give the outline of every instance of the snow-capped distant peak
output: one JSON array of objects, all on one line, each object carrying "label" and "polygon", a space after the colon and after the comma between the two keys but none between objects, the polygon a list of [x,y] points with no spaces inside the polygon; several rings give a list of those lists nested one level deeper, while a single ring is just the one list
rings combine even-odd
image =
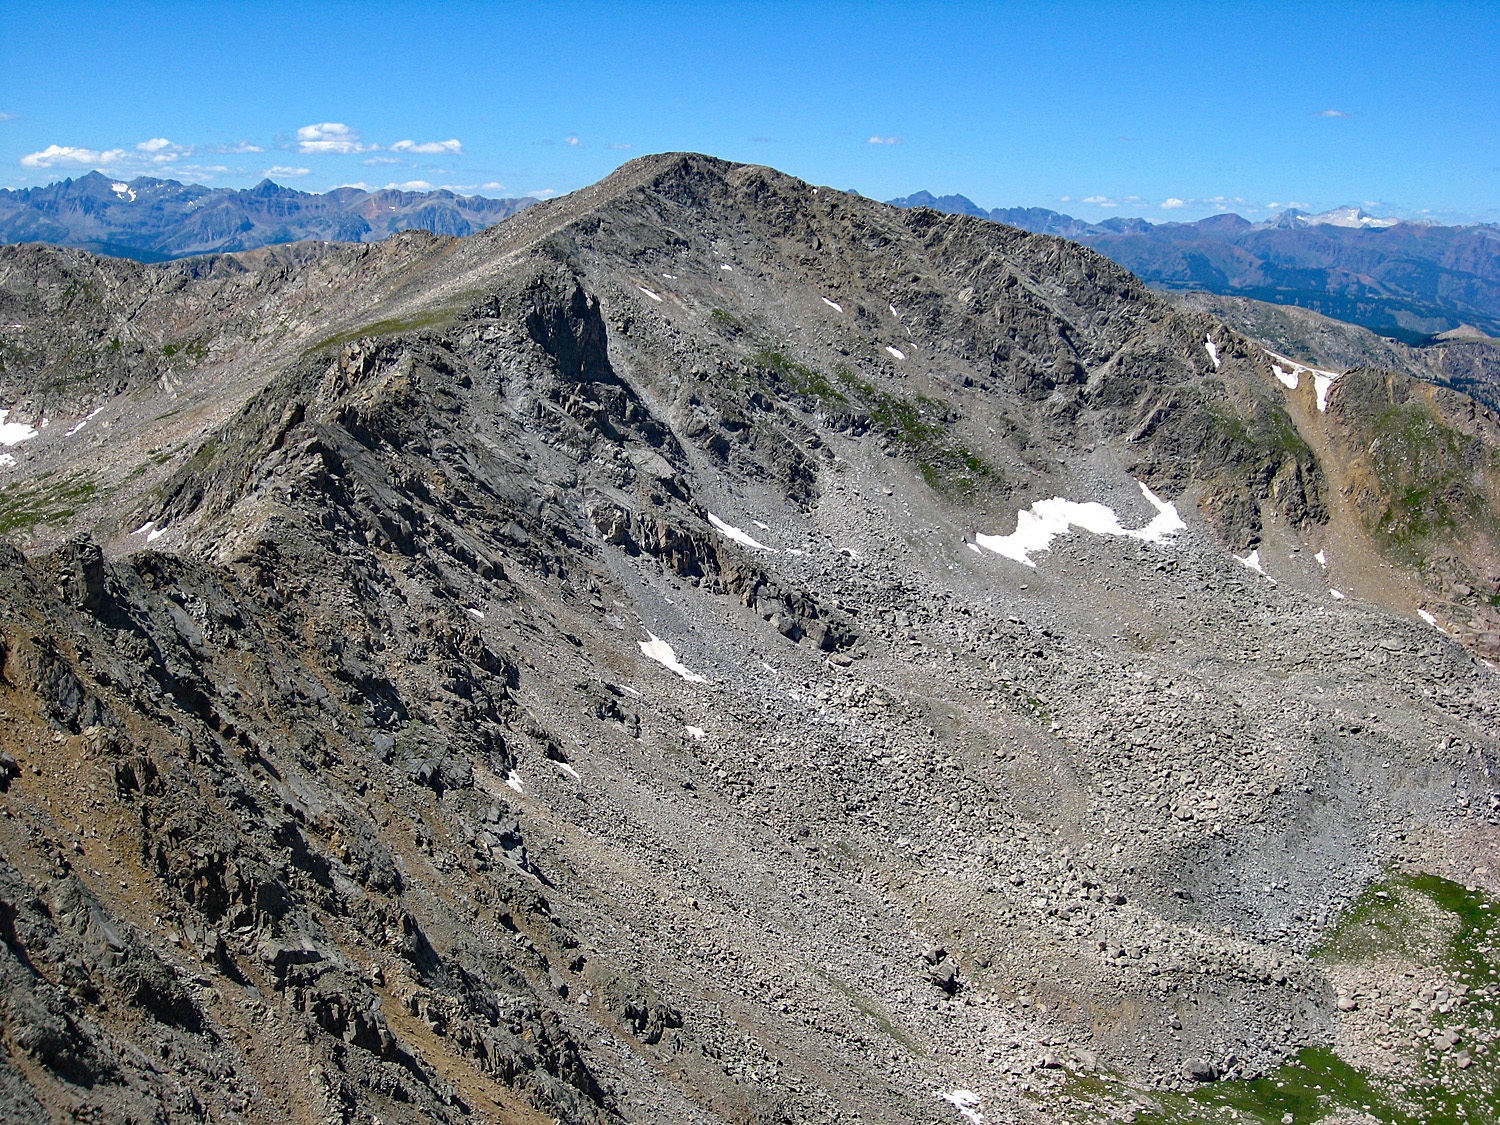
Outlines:
[{"label": "snow-capped distant peak", "polygon": [[1307,225],[1327,225],[1351,228],[1387,228],[1395,225],[1401,220],[1394,218],[1383,218],[1370,215],[1358,207],[1347,206],[1316,214],[1301,216],[1302,221]]}]

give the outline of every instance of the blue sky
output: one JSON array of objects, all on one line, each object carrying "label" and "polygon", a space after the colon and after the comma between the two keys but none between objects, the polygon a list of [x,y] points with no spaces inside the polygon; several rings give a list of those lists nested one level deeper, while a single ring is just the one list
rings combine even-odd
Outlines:
[{"label": "blue sky", "polygon": [[584,186],[633,156],[679,148],[770,165],[812,181],[886,198],[916,191],[961,192],[985,206],[1042,205],[1094,220],[1111,214],[1190,219],[1228,209],[1256,218],[1292,203],[1316,210],[1354,202],[1380,213],[1500,222],[1500,4],[1492,3],[549,3],[151,3],[0,2],[0,186],[28,187],[100,167],[122,179],[141,174],[239,187],[270,176],[308,191],[347,183],[444,185],[488,195],[552,194]]}]

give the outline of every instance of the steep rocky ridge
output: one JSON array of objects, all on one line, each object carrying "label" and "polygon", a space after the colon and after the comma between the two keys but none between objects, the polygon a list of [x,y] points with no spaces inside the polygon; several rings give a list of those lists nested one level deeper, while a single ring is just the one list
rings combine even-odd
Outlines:
[{"label": "steep rocky ridge", "polygon": [[[0,558],[3,652],[4,1093],[18,1120],[71,1112],[118,1119],[958,1121],[942,1092],[976,1091],[991,1122],[1088,1113],[1069,1075],[1105,1074],[1136,1111],[1195,1078],[1260,1072],[1344,1026],[1335,990],[1310,952],[1367,883],[1392,863],[1477,881],[1495,824],[1495,674],[1429,625],[1401,617],[1423,581],[1411,567],[1389,572],[1340,461],[1381,399],[1422,403],[1458,427],[1460,404],[1394,375],[1343,375],[1318,409],[1311,377],[1286,391],[1260,347],[1206,315],[1178,311],[1092,251],[973,219],[894,209],[760,169],[677,155],[638,160],[594,188],[534,207],[478,237],[319,249],[284,273],[275,255],[139,269],[36,248],[4,253],[19,342],[3,374],[14,419],[51,424],[14,447],[5,496],[22,544]],[[212,339],[184,386],[165,385],[154,355],[57,390],[69,329],[24,283],[50,270],[136,294],[112,307],[95,283],[84,322],[150,335],[186,316]],[[976,542],[1016,526],[1014,511],[1050,495],[1106,502],[1134,529],[1156,514],[1132,474],[1175,502],[1188,527],[1163,543],[1074,531],[1026,566]],[[105,482],[45,527],[16,505],[62,472]],[[1492,421],[1473,413],[1461,457],[1493,450]],[[158,463],[134,433],[169,434],[182,451]],[[1495,511],[1480,466],[1454,483]],[[1254,546],[1276,585],[1233,558]]]}]

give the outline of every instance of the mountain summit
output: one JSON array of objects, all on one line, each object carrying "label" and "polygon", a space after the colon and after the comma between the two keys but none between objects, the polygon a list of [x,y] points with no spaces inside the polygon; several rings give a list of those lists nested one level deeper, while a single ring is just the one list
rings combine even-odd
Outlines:
[{"label": "mountain summit", "polygon": [[5,1120],[1021,1123],[1240,1114],[1270,1123],[1309,1103],[1412,1120],[1456,1104],[1478,1121],[1493,1097],[1496,685],[1496,419],[1467,397],[1390,371],[1325,369],[1269,352],[1204,313],[1179,309],[1091,249],[967,216],[892,207],[757,167],[668,153],[462,239],[410,231],[373,245],[299,244],[150,265],[39,245],[0,248],[0,527],[0,791],[0,1104]]}]

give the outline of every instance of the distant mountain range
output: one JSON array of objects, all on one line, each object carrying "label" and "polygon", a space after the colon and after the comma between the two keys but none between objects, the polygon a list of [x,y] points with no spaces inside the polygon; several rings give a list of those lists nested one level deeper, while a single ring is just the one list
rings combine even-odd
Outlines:
[{"label": "distant mountain range", "polygon": [[210,252],[229,252],[306,239],[372,243],[404,229],[419,229],[460,237],[484,229],[536,201],[530,198],[500,199],[458,195],[450,191],[365,190],[348,186],[322,194],[297,191],[266,180],[249,189],[213,188],[145,177],[123,182],[97,173],[31,189],[0,190],[0,243],[40,242],[78,247],[99,253],[150,262]]},{"label": "distant mountain range", "polygon": [[1482,224],[1451,226],[1378,218],[1351,206],[1315,215],[1290,209],[1265,222],[1254,223],[1236,214],[1217,215],[1194,222],[1153,223],[1141,218],[1113,218],[1094,224],[1044,208],[982,208],[962,195],[935,196],[925,190],[889,203],[981,217],[1030,231],[1062,236],[1089,246],[1127,268],[1149,284],[1170,290],[1199,290],[1310,309],[1414,345],[1448,334],[1500,337],[1500,227]]}]

